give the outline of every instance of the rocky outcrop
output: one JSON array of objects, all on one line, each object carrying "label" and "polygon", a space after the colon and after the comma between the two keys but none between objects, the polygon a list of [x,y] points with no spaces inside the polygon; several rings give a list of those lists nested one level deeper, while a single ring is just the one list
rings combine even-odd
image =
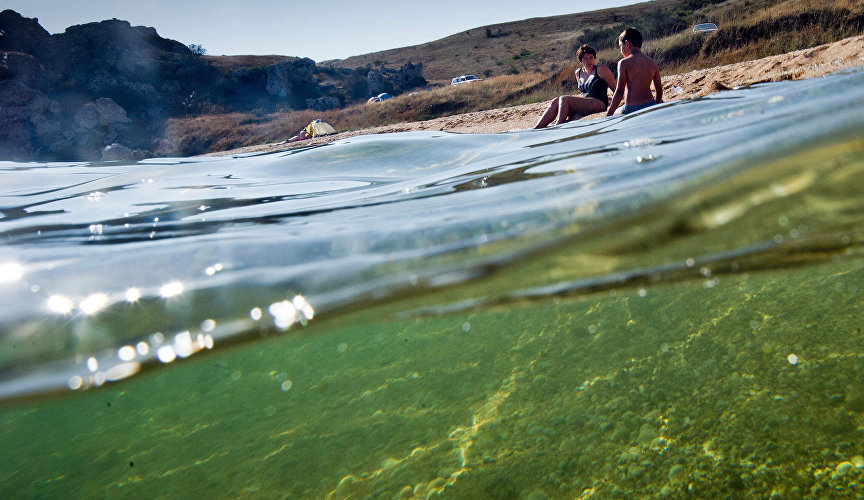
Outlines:
[{"label": "rocky outcrop", "polygon": [[316,99],[307,99],[306,101],[307,109],[310,109],[318,111],[324,111],[342,108],[339,98],[327,96],[328,97],[320,97]]},{"label": "rocky outcrop", "polygon": [[0,107],[5,123],[0,129],[0,153],[2,159],[31,160],[35,159],[66,160],[100,159],[104,146],[118,141],[132,148],[146,147],[153,136],[161,132],[163,122],[166,117],[188,112],[191,104],[189,98],[196,90],[217,88],[221,78],[218,70],[204,63],[181,43],[161,38],[153,28],[133,27],[126,21],[112,20],[70,27],[63,34],[51,35],[41,27],[36,19],[26,19],[10,9],[0,13]]},{"label": "rocky outcrop", "polygon": [[36,152],[32,140],[33,128],[30,122],[30,117],[33,112],[37,99],[45,99],[44,94],[36,91],[19,82],[12,80],[8,80],[0,82],[0,123],[0,157],[10,159],[28,158]]},{"label": "rocky outcrop", "polygon": [[22,83],[30,87],[37,88],[43,88],[48,86],[59,78],[59,75],[48,75],[46,69],[37,58],[30,54],[18,52],[0,52],[0,81],[7,80],[13,78]]},{"label": "rocky outcrop", "polygon": [[113,143],[103,148],[101,160],[104,161],[137,161],[148,158],[153,156],[152,152],[144,150],[132,149],[122,145],[122,144]]},{"label": "rocky outcrop", "polygon": [[[125,147],[132,152],[154,150],[156,144],[176,144],[175,138],[167,137],[166,119],[173,117],[192,116],[206,112],[256,111],[271,112],[278,110],[311,108],[322,111],[335,108],[354,99],[367,99],[366,91],[397,93],[422,80],[422,65],[405,65],[399,71],[383,68],[364,82],[362,73],[333,67],[320,70],[311,58],[288,58],[267,67],[245,68],[225,73],[181,43],[160,37],[153,27],[131,26],[128,22],[115,19],[69,27],[62,33],[52,35],[40,26],[37,19],[28,19],[11,10],[3,10],[0,16],[0,160],[98,160],[107,155],[114,157]],[[164,151],[176,155],[180,151]]]},{"label": "rocky outcrop", "polygon": [[316,94],[317,83],[313,78],[316,69],[315,62],[307,57],[291,60],[284,60],[266,68],[267,78],[266,90],[271,95],[286,99],[305,98]]},{"label": "rocky outcrop", "polygon": [[392,85],[389,85],[383,74],[384,68],[380,70],[370,70],[367,75],[366,81],[369,95],[372,96],[379,94],[383,92],[387,92],[392,90]]},{"label": "rocky outcrop", "polygon": [[423,66],[421,61],[416,64],[409,62],[400,68],[394,80],[394,84],[397,89],[401,91],[427,84],[427,82],[423,76]]},{"label": "rocky outcrop", "polygon": [[33,53],[36,50],[47,40],[51,37],[50,33],[40,26],[37,19],[24,18],[16,12],[11,10],[5,10],[0,13],[0,51],[29,53]]},{"label": "rocky outcrop", "polygon": [[403,66],[398,70],[382,67],[377,70],[370,70],[367,74],[366,81],[369,95],[373,96],[383,92],[399,94],[409,89],[428,83],[422,75],[422,63],[413,64],[409,62]]}]

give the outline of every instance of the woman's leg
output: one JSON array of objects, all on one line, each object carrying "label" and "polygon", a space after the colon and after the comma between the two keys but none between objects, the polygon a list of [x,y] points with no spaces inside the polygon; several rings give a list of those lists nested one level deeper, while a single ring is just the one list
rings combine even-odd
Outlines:
[{"label": "woman's leg", "polygon": [[604,104],[598,99],[573,96],[563,96],[559,98],[557,118],[554,124],[559,124],[566,123],[572,117],[579,117],[601,112],[605,110]]},{"label": "woman's leg", "polygon": [[534,128],[536,129],[543,128],[549,125],[555,118],[558,114],[559,104],[559,98],[555,98],[557,99],[553,99],[549,105],[543,113]]}]

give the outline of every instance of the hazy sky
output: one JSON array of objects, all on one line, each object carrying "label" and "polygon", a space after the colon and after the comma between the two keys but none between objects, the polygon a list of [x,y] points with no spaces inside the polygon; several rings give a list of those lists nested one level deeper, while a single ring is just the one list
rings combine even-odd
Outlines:
[{"label": "hazy sky", "polygon": [[201,44],[209,55],[261,55],[272,54],[309,57],[317,61],[346,58],[350,56],[424,43],[473,28],[497,23],[600,9],[637,3],[633,0],[596,0],[592,1],[554,0],[531,1],[519,0],[426,0],[389,1],[379,0],[260,0],[256,1],[228,0],[3,0],[0,9],[12,9],[29,18],[37,18],[42,27],[51,33],[62,33],[68,26],[114,18],[129,21],[134,27],[139,25],[155,27],[160,36],[188,44]]}]

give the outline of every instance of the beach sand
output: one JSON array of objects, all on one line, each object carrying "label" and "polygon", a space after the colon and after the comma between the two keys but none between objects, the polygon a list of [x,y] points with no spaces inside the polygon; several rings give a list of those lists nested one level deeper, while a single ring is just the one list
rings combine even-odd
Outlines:
[{"label": "beach sand", "polygon": [[[821,77],[843,68],[864,65],[864,36],[857,36],[829,44],[770,57],[662,77],[665,102],[696,97],[759,83]],[[313,145],[319,145],[354,136],[412,131],[443,131],[459,133],[493,133],[532,128],[549,102],[542,102],[444,117],[423,121],[402,123],[344,132],[328,136],[292,143],[265,144],[240,148],[207,155],[216,156],[263,152],[274,152]],[[598,113],[581,119],[601,118],[606,113]]]}]

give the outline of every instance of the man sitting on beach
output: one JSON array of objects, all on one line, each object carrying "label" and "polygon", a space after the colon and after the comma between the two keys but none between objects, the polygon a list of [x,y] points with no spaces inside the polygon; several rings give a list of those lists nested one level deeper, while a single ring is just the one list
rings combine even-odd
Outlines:
[{"label": "man sitting on beach", "polygon": [[[659,69],[656,62],[641,52],[642,34],[635,28],[629,27],[619,37],[619,45],[621,53],[624,57],[618,64],[618,76],[617,85],[612,100],[607,111],[607,116],[611,116],[620,104],[626,91],[625,105],[622,111],[623,114],[628,114],[662,102],[663,91]],[[652,81],[656,95],[652,94],[650,86]]]}]

